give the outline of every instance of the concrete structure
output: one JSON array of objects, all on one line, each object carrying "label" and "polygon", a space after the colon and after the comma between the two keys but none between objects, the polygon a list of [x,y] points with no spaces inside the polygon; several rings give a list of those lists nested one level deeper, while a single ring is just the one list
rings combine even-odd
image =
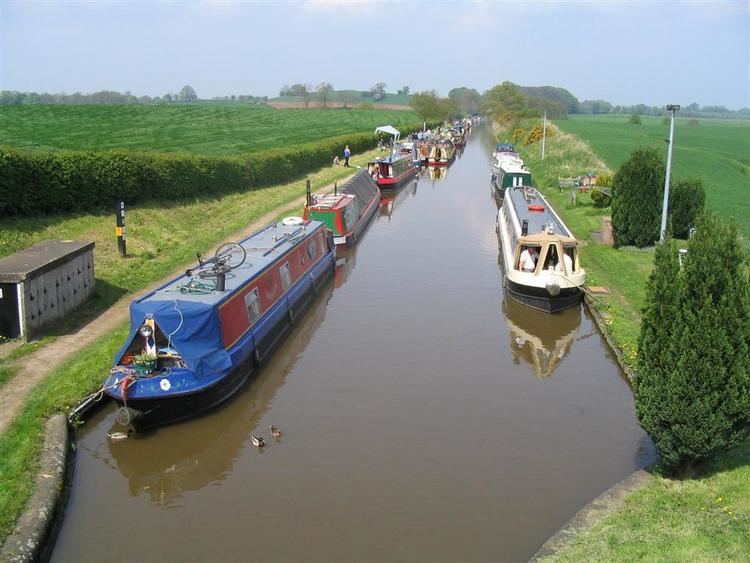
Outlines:
[{"label": "concrete structure", "polygon": [[42,326],[62,318],[79,305],[90,295],[94,287],[94,262],[93,255],[94,243],[86,241],[44,241],[0,261],[0,335],[9,338],[21,337],[26,340],[41,332]]},{"label": "concrete structure", "polygon": [[612,220],[610,216],[602,217],[601,238],[600,243],[602,244],[611,246],[614,245],[614,241],[612,225]]}]

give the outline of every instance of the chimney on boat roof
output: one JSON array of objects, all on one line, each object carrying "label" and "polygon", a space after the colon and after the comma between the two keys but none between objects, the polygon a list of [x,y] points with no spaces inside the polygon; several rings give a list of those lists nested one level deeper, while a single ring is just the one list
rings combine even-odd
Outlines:
[{"label": "chimney on boat roof", "polygon": [[526,236],[528,233],[528,220],[525,220],[525,218],[522,222],[522,233],[521,231],[522,236]]}]

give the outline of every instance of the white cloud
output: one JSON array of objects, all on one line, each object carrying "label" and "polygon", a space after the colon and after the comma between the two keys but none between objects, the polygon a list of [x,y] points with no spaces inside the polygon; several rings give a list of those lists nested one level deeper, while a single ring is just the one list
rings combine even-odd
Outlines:
[{"label": "white cloud", "polygon": [[372,12],[381,5],[391,3],[384,1],[378,2],[370,0],[302,0],[302,6],[304,10],[312,12],[327,12],[359,14]]}]

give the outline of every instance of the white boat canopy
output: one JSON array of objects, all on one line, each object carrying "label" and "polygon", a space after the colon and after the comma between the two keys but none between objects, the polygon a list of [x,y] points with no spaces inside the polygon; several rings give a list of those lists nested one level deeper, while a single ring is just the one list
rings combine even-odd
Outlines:
[{"label": "white boat canopy", "polygon": [[394,141],[398,141],[400,137],[400,132],[391,125],[384,126],[380,126],[375,129],[375,133],[381,132],[392,135],[395,137]]}]

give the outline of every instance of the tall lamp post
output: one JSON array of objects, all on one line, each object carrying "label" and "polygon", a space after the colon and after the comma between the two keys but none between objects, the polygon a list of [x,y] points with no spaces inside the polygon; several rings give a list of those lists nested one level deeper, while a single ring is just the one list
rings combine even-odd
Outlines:
[{"label": "tall lamp post", "polygon": [[680,109],[680,105],[671,104],[666,106],[666,109],[671,112],[670,137],[668,143],[668,152],[666,168],[666,173],[663,204],[661,225],[660,234],[660,242],[664,241],[666,234],[670,180],[672,151],[674,134],[675,114]]}]

